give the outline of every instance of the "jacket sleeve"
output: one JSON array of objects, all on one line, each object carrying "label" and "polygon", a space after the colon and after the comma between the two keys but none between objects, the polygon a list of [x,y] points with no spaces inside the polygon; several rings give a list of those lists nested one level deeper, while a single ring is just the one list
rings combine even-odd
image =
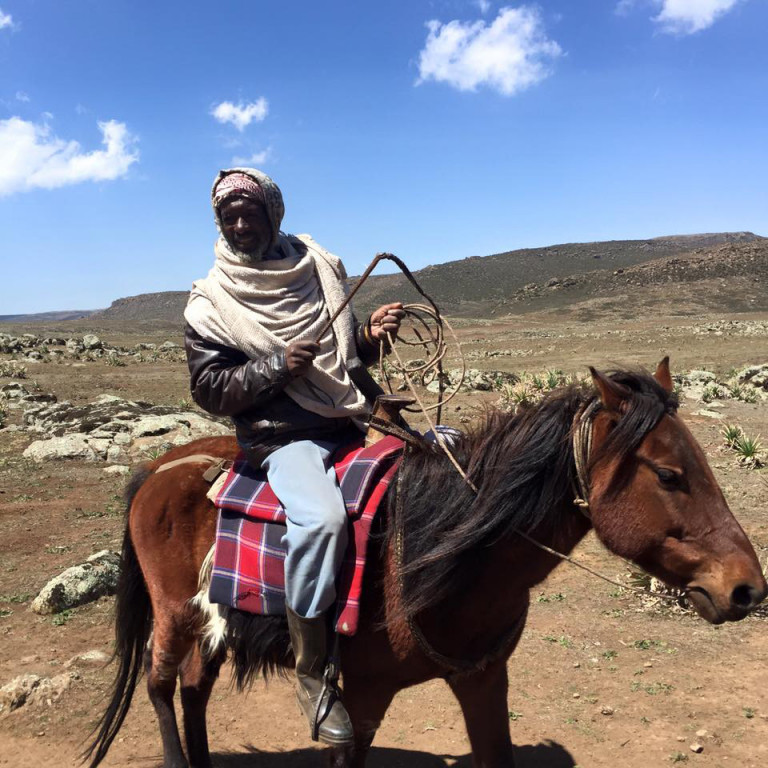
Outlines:
[{"label": "jacket sleeve", "polygon": [[196,403],[207,412],[217,415],[234,416],[269,400],[282,391],[291,379],[283,352],[252,360],[239,350],[206,340],[187,325],[185,331],[185,347],[191,378],[191,394]]}]

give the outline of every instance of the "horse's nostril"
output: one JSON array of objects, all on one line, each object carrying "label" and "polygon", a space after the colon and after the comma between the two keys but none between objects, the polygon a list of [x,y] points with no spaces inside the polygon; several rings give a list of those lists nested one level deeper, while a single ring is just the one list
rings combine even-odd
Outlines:
[{"label": "horse's nostril", "polygon": [[751,585],[743,584],[734,588],[731,598],[732,604],[740,608],[749,609],[757,605],[760,601],[762,596],[760,591]]}]

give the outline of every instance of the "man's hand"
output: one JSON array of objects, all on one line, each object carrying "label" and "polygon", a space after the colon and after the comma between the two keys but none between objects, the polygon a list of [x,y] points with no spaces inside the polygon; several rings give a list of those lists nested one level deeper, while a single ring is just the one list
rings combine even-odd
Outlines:
[{"label": "man's hand", "polygon": [[372,337],[376,342],[380,343],[387,340],[387,334],[390,334],[393,338],[397,335],[402,321],[406,314],[402,302],[398,302],[381,306],[371,314],[369,321],[370,333]]},{"label": "man's hand", "polygon": [[291,376],[295,378],[306,375],[313,363],[314,359],[320,350],[320,345],[312,341],[298,341],[290,344],[285,351],[285,357],[287,368]]}]

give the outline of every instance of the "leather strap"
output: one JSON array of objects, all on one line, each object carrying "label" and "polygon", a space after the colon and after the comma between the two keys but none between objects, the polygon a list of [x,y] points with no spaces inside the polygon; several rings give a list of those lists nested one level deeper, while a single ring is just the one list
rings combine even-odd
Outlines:
[{"label": "leather strap", "polygon": [[230,460],[203,454],[195,454],[165,463],[156,469],[155,474],[164,471],[186,464],[193,463],[206,463],[211,465],[203,474],[203,479],[207,482],[211,483],[223,472],[229,470],[234,463]]}]

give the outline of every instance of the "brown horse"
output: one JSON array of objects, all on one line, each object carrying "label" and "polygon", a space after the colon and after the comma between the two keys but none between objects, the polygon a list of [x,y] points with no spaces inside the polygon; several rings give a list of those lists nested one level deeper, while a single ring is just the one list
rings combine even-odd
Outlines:
[{"label": "brown horse", "polygon": [[[516,415],[494,413],[455,448],[478,492],[474,493],[438,449],[428,446],[410,451],[388,496],[368,567],[359,633],[343,640],[341,650],[344,696],[355,730],[355,744],[330,751],[333,767],[363,766],[374,735],[394,695],[403,688],[435,678],[445,679],[462,707],[476,768],[513,766],[507,703],[507,661],[521,636],[531,591],[560,561],[532,544],[532,539],[568,554],[592,526],[607,548],[678,588],[683,588],[699,614],[712,623],[742,619],[765,597],[768,588],[752,547],[728,507],[700,447],[679,418],[666,358],[653,376],[621,370],[608,376],[592,371],[594,388],[569,388]],[[198,590],[198,573],[213,541],[216,514],[208,500],[200,465],[186,464],[155,474],[160,464],[200,452],[230,458],[238,452],[233,440],[216,437],[177,448],[151,464],[133,480],[123,550],[123,573],[117,599],[117,655],[120,663],[113,696],[88,755],[93,766],[101,762],[125,717],[142,667],[146,670],[149,694],[159,720],[165,768],[210,767],[205,714],[209,695],[227,651],[232,655],[237,683],[248,686],[255,677],[293,664],[284,617],[249,616],[230,610],[224,642],[209,652],[203,642],[203,618],[191,600]],[[571,437],[591,413],[591,451],[588,466],[589,516],[573,505],[577,474]],[[183,752],[173,706],[177,676],[180,680],[187,757]]]}]

